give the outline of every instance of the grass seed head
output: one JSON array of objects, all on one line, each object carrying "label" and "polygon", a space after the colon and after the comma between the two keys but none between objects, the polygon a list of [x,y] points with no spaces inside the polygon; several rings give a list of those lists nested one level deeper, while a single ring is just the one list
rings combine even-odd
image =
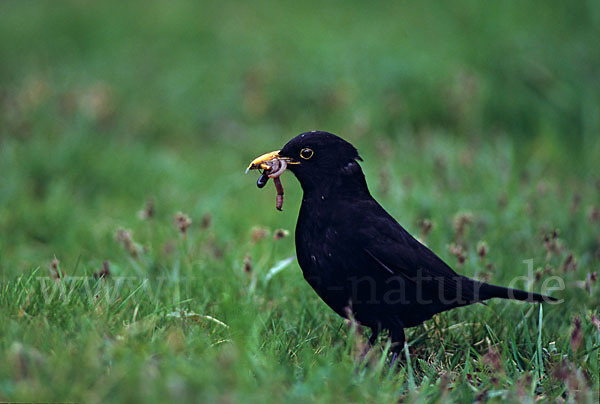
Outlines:
[{"label": "grass seed head", "polygon": [[477,251],[478,255],[482,261],[484,260],[488,252],[488,246],[486,242],[484,241],[479,241],[477,245]]},{"label": "grass seed head", "polygon": [[572,253],[569,253],[564,262],[562,267],[563,271],[563,272],[567,272],[574,271],[577,269],[577,263],[576,259]]},{"label": "grass seed head", "polygon": [[417,221],[421,231],[420,238],[423,243],[431,231],[433,228],[433,222],[429,219],[424,218]]},{"label": "grass seed head", "polygon": [[562,251],[563,247],[561,241],[558,236],[559,234],[559,230],[555,228],[552,232],[543,234],[543,245],[547,252],[546,256],[546,260],[550,260],[553,255],[558,255]]},{"label": "grass seed head", "polygon": [[105,279],[111,276],[109,261],[104,261],[102,265],[102,269],[99,271],[94,273],[93,275],[96,280],[101,279]]},{"label": "grass seed head", "polygon": [[574,328],[571,335],[570,341],[571,347],[574,353],[576,351],[581,347],[583,338],[582,331],[582,324],[581,320],[577,315],[574,319]]},{"label": "grass seed head", "polygon": [[65,277],[65,273],[63,269],[60,266],[60,261],[55,257],[54,257],[50,264],[50,271],[51,275],[54,280],[60,280]]},{"label": "grass seed head", "polygon": [[247,253],[244,258],[243,263],[243,271],[249,274],[251,273],[253,268],[252,263],[252,258],[250,254],[251,253]]},{"label": "grass seed head", "polygon": [[542,269],[541,267],[536,270],[535,275],[535,281],[538,282],[545,278],[548,275],[552,274],[553,270],[553,268],[550,264],[546,264],[546,266]]},{"label": "grass seed head", "polygon": [[461,244],[453,243],[451,243],[448,247],[448,251],[457,258],[459,266],[463,264],[466,260],[466,252],[464,248]]},{"label": "grass seed head", "polygon": [[149,199],[146,203],[143,209],[138,212],[138,217],[142,220],[148,220],[154,217],[156,212],[155,211],[155,204],[153,199]]},{"label": "grass seed head", "polygon": [[258,242],[266,238],[269,233],[269,231],[266,227],[256,226],[251,229],[251,239],[252,243],[256,244]]},{"label": "grass seed head", "polygon": [[275,230],[273,234],[273,239],[276,241],[286,237],[289,235],[289,231],[285,229],[280,229],[282,228]]},{"label": "grass seed head", "polygon": [[131,231],[121,228],[119,228],[116,233],[115,236],[116,241],[120,243],[126,251],[128,251],[132,257],[137,257],[139,254],[139,248],[133,239]]},{"label": "grass seed head", "polygon": [[459,212],[454,216],[453,221],[453,228],[455,233],[455,237],[458,241],[463,238],[467,230],[468,226],[474,222],[474,215],[469,212]]},{"label": "grass seed head", "polygon": [[187,230],[190,226],[192,223],[192,221],[189,216],[181,212],[177,212],[175,215],[174,219],[174,223],[180,233],[184,236],[186,236],[187,232]]}]

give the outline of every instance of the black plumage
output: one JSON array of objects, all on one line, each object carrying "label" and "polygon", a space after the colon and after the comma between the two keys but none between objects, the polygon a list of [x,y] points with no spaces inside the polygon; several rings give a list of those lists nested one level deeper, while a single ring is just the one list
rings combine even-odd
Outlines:
[{"label": "black plumage", "polygon": [[355,147],[338,136],[325,132],[308,132],[299,135],[290,141],[276,154],[277,158],[284,159],[301,184],[303,197],[295,233],[297,258],[306,280],[327,305],[341,316],[346,317],[350,311],[359,323],[372,329],[371,343],[382,329],[389,330],[395,355],[403,347],[405,340],[404,328],[416,326],[440,312],[493,298],[509,298],[531,302],[551,301],[556,299],[538,294],[487,284],[459,275],[427,247],[413,237],[371,196],[363,173],[358,161],[362,161]]}]

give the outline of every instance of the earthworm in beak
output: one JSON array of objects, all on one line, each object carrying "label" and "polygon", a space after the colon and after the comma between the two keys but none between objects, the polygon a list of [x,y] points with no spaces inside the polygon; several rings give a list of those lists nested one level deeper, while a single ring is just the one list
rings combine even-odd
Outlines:
[{"label": "earthworm in beak", "polygon": [[[288,165],[288,158],[278,156],[278,151],[269,153],[265,154],[257,158],[251,162],[246,171],[247,172],[252,169],[262,169],[263,171],[257,181],[257,188],[263,188],[267,183],[270,177],[272,178],[277,192],[276,199],[276,208],[281,211],[282,211],[284,190],[281,181],[279,177],[284,173]],[[291,160],[290,160],[290,164],[299,164]]]},{"label": "earthworm in beak", "polygon": [[282,211],[283,200],[284,190],[281,181],[279,177],[275,177],[273,180],[277,192],[276,199],[276,209],[280,211]]},{"label": "earthworm in beak", "polygon": [[285,160],[278,159],[274,160],[273,159],[273,164],[271,170],[272,171],[268,174],[269,178],[276,178],[280,176],[286,169],[287,167],[287,163]]}]

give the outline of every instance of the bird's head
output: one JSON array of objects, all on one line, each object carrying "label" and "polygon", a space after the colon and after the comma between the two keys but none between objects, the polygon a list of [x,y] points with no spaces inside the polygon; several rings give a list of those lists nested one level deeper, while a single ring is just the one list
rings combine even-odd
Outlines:
[{"label": "bird's head", "polygon": [[322,192],[344,186],[344,191],[351,192],[357,188],[366,189],[366,185],[362,171],[358,161],[362,161],[357,150],[352,144],[333,134],[322,131],[304,132],[293,138],[280,150],[265,154],[252,161],[248,169],[266,168],[268,163],[274,159],[278,159],[286,161],[288,169],[293,172],[299,181],[305,193],[316,190]]}]

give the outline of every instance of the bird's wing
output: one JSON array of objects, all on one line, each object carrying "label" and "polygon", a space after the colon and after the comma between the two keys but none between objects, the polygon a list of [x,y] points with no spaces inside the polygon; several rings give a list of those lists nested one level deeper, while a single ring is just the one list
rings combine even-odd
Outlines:
[{"label": "bird's wing", "polygon": [[372,206],[368,209],[363,209],[360,222],[356,229],[357,242],[361,244],[364,251],[371,259],[373,264],[384,273],[390,276],[400,276],[412,282],[418,282],[425,287],[430,287],[438,291],[441,287],[445,295],[451,296],[459,294],[466,300],[471,300],[474,295],[474,281],[458,274],[440,258],[428,248],[409,234],[403,227],[380,206],[374,201],[377,206]]}]

